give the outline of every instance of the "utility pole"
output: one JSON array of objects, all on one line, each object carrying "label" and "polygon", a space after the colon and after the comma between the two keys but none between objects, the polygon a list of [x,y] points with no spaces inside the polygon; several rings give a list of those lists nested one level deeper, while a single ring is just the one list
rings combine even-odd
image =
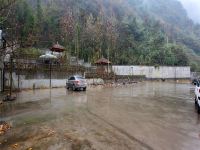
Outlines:
[{"label": "utility pole", "polygon": [[108,67],[107,72],[109,76],[109,61],[110,63],[109,58],[110,53],[109,55],[110,48],[108,48]]},{"label": "utility pole", "polygon": [[6,52],[6,47],[7,43],[5,37],[4,38],[4,33],[2,29],[0,29],[0,47],[3,51],[3,54],[1,54],[1,58],[2,56],[1,60],[2,62],[0,62],[1,63],[2,63],[2,67],[1,65],[2,69],[2,92],[4,92],[5,88],[5,67],[4,69],[5,65],[4,60],[3,58],[5,50]]},{"label": "utility pole", "polygon": [[78,67],[79,63],[78,65],[79,55],[79,26],[77,22],[76,27],[76,58],[77,62],[75,63],[77,63],[76,70],[76,75],[78,72]]},{"label": "utility pole", "polygon": [[[0,92],[3,91],[3,76],[2,78],[3,72],[1,71],[3,71],[2,67],[3,69],[3,59],[1,55],[0,58],[1,59],[0,62],[0,69],[1,73],[0,71],[1,75],[0,73],[1,76],[0,81],[1,79],[0,84],[1,82],[0,87],[1,85],[0,89]],[[0,28],[0,49],[3,48],[3,44],[2,35],[2,31]]]},{"label": "utility pole", "polygon": [[[2,57],[3,65],[3,85],[2,92],[6,91],[5,90],[5,63]],[[6,45],[7,43],[4,37],[2,37],[3,45],[3,50],[6,51]]]},{"label": "utility pole", "polygon": [[12,50],[10,54],[10,99],[12,96],[12,89],[13,81],[12,77],[13,69],[13,56],[14,46],[14,42],[13,31],[13,27],[11,31],[12,37],[12,47],[11,48]]},{"label": "utility pole", "polygon": [[11,54],[10,56],[10,93],[9,93],[11,98],[12,95],[12,78],[13,64],[13,59]]},{"label": "utility pole", "polygon": [[3,39],[2,34],[2,30],[0,28],[0,49],[3,45]]}]

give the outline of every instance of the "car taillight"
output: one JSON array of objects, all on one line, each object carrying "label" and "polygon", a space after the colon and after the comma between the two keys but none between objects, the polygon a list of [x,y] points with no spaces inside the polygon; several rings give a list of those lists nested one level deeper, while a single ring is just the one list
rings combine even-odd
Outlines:
[{"label": "car taillight", "polygon": [[80,81],[75,81],[75,84],[80,84]]}]

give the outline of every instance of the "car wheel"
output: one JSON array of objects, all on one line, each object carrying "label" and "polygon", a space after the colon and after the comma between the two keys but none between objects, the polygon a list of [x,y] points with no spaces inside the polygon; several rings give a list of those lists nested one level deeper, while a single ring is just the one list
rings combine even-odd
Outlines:
[{"label": "car wheel", "polygon": [[199,115],[200,113],[200,106],[198,104],[197,106],[197,111]]},{"label": "car wheel", "polygon": [[195,105],[197,105],[197,100],[195,95]]},{"label": "car wheel", "polygon": [[86,91],[86,87],[82,89],[84,90],[82,91]]},{"label": "car wheel", "polygon": [[76,91],[76,89],[74,85],[73,84],[72,90],[75,91]]}]

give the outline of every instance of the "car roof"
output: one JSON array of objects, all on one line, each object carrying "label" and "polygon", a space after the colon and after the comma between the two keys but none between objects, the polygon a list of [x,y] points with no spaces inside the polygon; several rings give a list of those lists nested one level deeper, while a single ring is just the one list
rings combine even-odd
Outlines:
[{"label": "car roof", "polygon": [[85,78],[83,76],[79,75],[72,75],[74,76],[70,76],[70,78],[72,77],[79,78],[77,77]]}]

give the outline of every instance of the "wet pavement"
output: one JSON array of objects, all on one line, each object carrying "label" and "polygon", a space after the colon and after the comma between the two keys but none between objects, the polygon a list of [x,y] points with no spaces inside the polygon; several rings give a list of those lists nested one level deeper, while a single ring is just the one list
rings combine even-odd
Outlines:
[{"label": "wet pavement", "polygon": [[50,150],[96,150],[118,150],[139,150],[195,150],[200,149],[200,118],[195,109],[193,97],[194,86],[187,84],[180,84],[161,82],[144,82],[136,84],[113,88],[98,87],[94,88],[90,88],[85,92],[74,92],[63,89],[42,90],[30,91],[25,91],[17,95],[18,99],[14,102],[7,102],[0,106],[0,119],[9,123],[12,127],[6,134],[0,137],[0,150],[16,149],[29,150],[33,149]]}]

